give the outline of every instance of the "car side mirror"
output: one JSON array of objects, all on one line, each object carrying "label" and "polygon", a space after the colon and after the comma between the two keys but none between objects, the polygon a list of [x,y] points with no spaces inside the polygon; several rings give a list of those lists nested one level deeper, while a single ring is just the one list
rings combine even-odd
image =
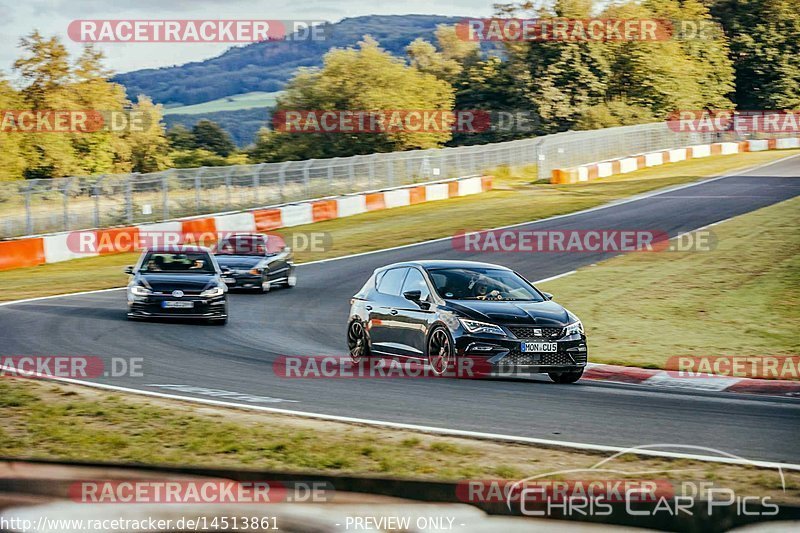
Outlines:
[{"label": "car side mirror", "polygon": [[544,295],[547,300],[552,300],[554,297],[555,296],[551,293],[545,292],[541,293]]},{"label": "car side mirror", "polygon": [[418,303],[421,299],[421,291],[419,290],[411,290],[413,291],[408,291],[403,293],[403,297],[408,300]]},{"label": "car side mirror", "polygon": [[126,274],[133,275],[134,273],[134,266],[133,266],[130,265],[125,267],[124,272]]},{"label": "car side mirror", "polygon": [[229,267],[225,266],[222,266],[221,269],[221,273],[224,274],[231,274],[232,272],[232,271]]}]

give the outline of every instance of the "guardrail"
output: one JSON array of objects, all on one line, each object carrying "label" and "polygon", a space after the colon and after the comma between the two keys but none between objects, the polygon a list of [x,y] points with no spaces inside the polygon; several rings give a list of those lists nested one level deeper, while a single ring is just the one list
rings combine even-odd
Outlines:
[{"label": "guardrail", "polygon": [[0,183],[0,238],[123,225],[141,224],[224,211],[240,210],[367,190],[388,188],[440,179],[478,174],[495,167],[537,165],[540,179],[548,179],[552,170],[631,154],[734,139],[730,134],[698,133],[681,133],[670,130],[664,122],[599,130],[562,133],[540,137],[491,144],[363,155],[351,157],[189,169],[172,169],[156,173],[91,176]]}]

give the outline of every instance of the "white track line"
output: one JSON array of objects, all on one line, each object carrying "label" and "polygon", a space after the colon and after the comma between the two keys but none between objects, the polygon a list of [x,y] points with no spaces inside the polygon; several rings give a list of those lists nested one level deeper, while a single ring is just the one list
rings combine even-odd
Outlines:
[{"label": "white track line", "polygon": [[[532,445],[540,445],[598,452],[624,452],[632,449],[627,446],[612,446],[591,444],[472,431],[375,420],[290,410],[200,398],[176,395],[152,391],[133,389],[112,385],[65,378],[39,375],[41,379],[61,382],[96,388],[159,398],[189,402],[228,408],[233,408],[347,423],[416,431],[431,434]],[[756,466],[762,468],[779,468],[800,471],[800,464],[795,464],[766,461],[755,461],[727,457],[711,456],[654,450],[640,449],[634,454],[677,459],[683,459],[748,466]],[[11,371],[11,368],[0,366],[2,370]]]}]

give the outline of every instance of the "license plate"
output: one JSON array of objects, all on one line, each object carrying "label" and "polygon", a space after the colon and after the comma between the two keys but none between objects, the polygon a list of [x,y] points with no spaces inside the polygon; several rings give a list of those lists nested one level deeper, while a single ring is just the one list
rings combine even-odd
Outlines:
[{"label": "license plate", "polygon": [[162,308],[177,308],[182,309],[193,308],[194,304],[192,301],[162,301]]},{"label": "license plate", "polygon": [[557,343],[553,342],[521,342],[521,352],[533,352],[546,353],[557,352]]},{"label": "license plate", "polygon": [[229,277],[222,277],[222,281],[227,284],[233,284],[236,282],[235,278]]}]

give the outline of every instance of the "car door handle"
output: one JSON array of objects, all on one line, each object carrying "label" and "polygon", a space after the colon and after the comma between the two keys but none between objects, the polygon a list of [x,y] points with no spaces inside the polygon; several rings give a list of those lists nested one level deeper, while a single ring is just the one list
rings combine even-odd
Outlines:
[{"label": "car door handle", "polygon": [[371,306],[367,306],[364,308],[368,311],[370,311],[374,308]]},{"label": "car door handle", "polygon": [[398,311],[394,309],[393,308],[390,312],[390,314],[395,315],[399,314],[398,313]]}]

